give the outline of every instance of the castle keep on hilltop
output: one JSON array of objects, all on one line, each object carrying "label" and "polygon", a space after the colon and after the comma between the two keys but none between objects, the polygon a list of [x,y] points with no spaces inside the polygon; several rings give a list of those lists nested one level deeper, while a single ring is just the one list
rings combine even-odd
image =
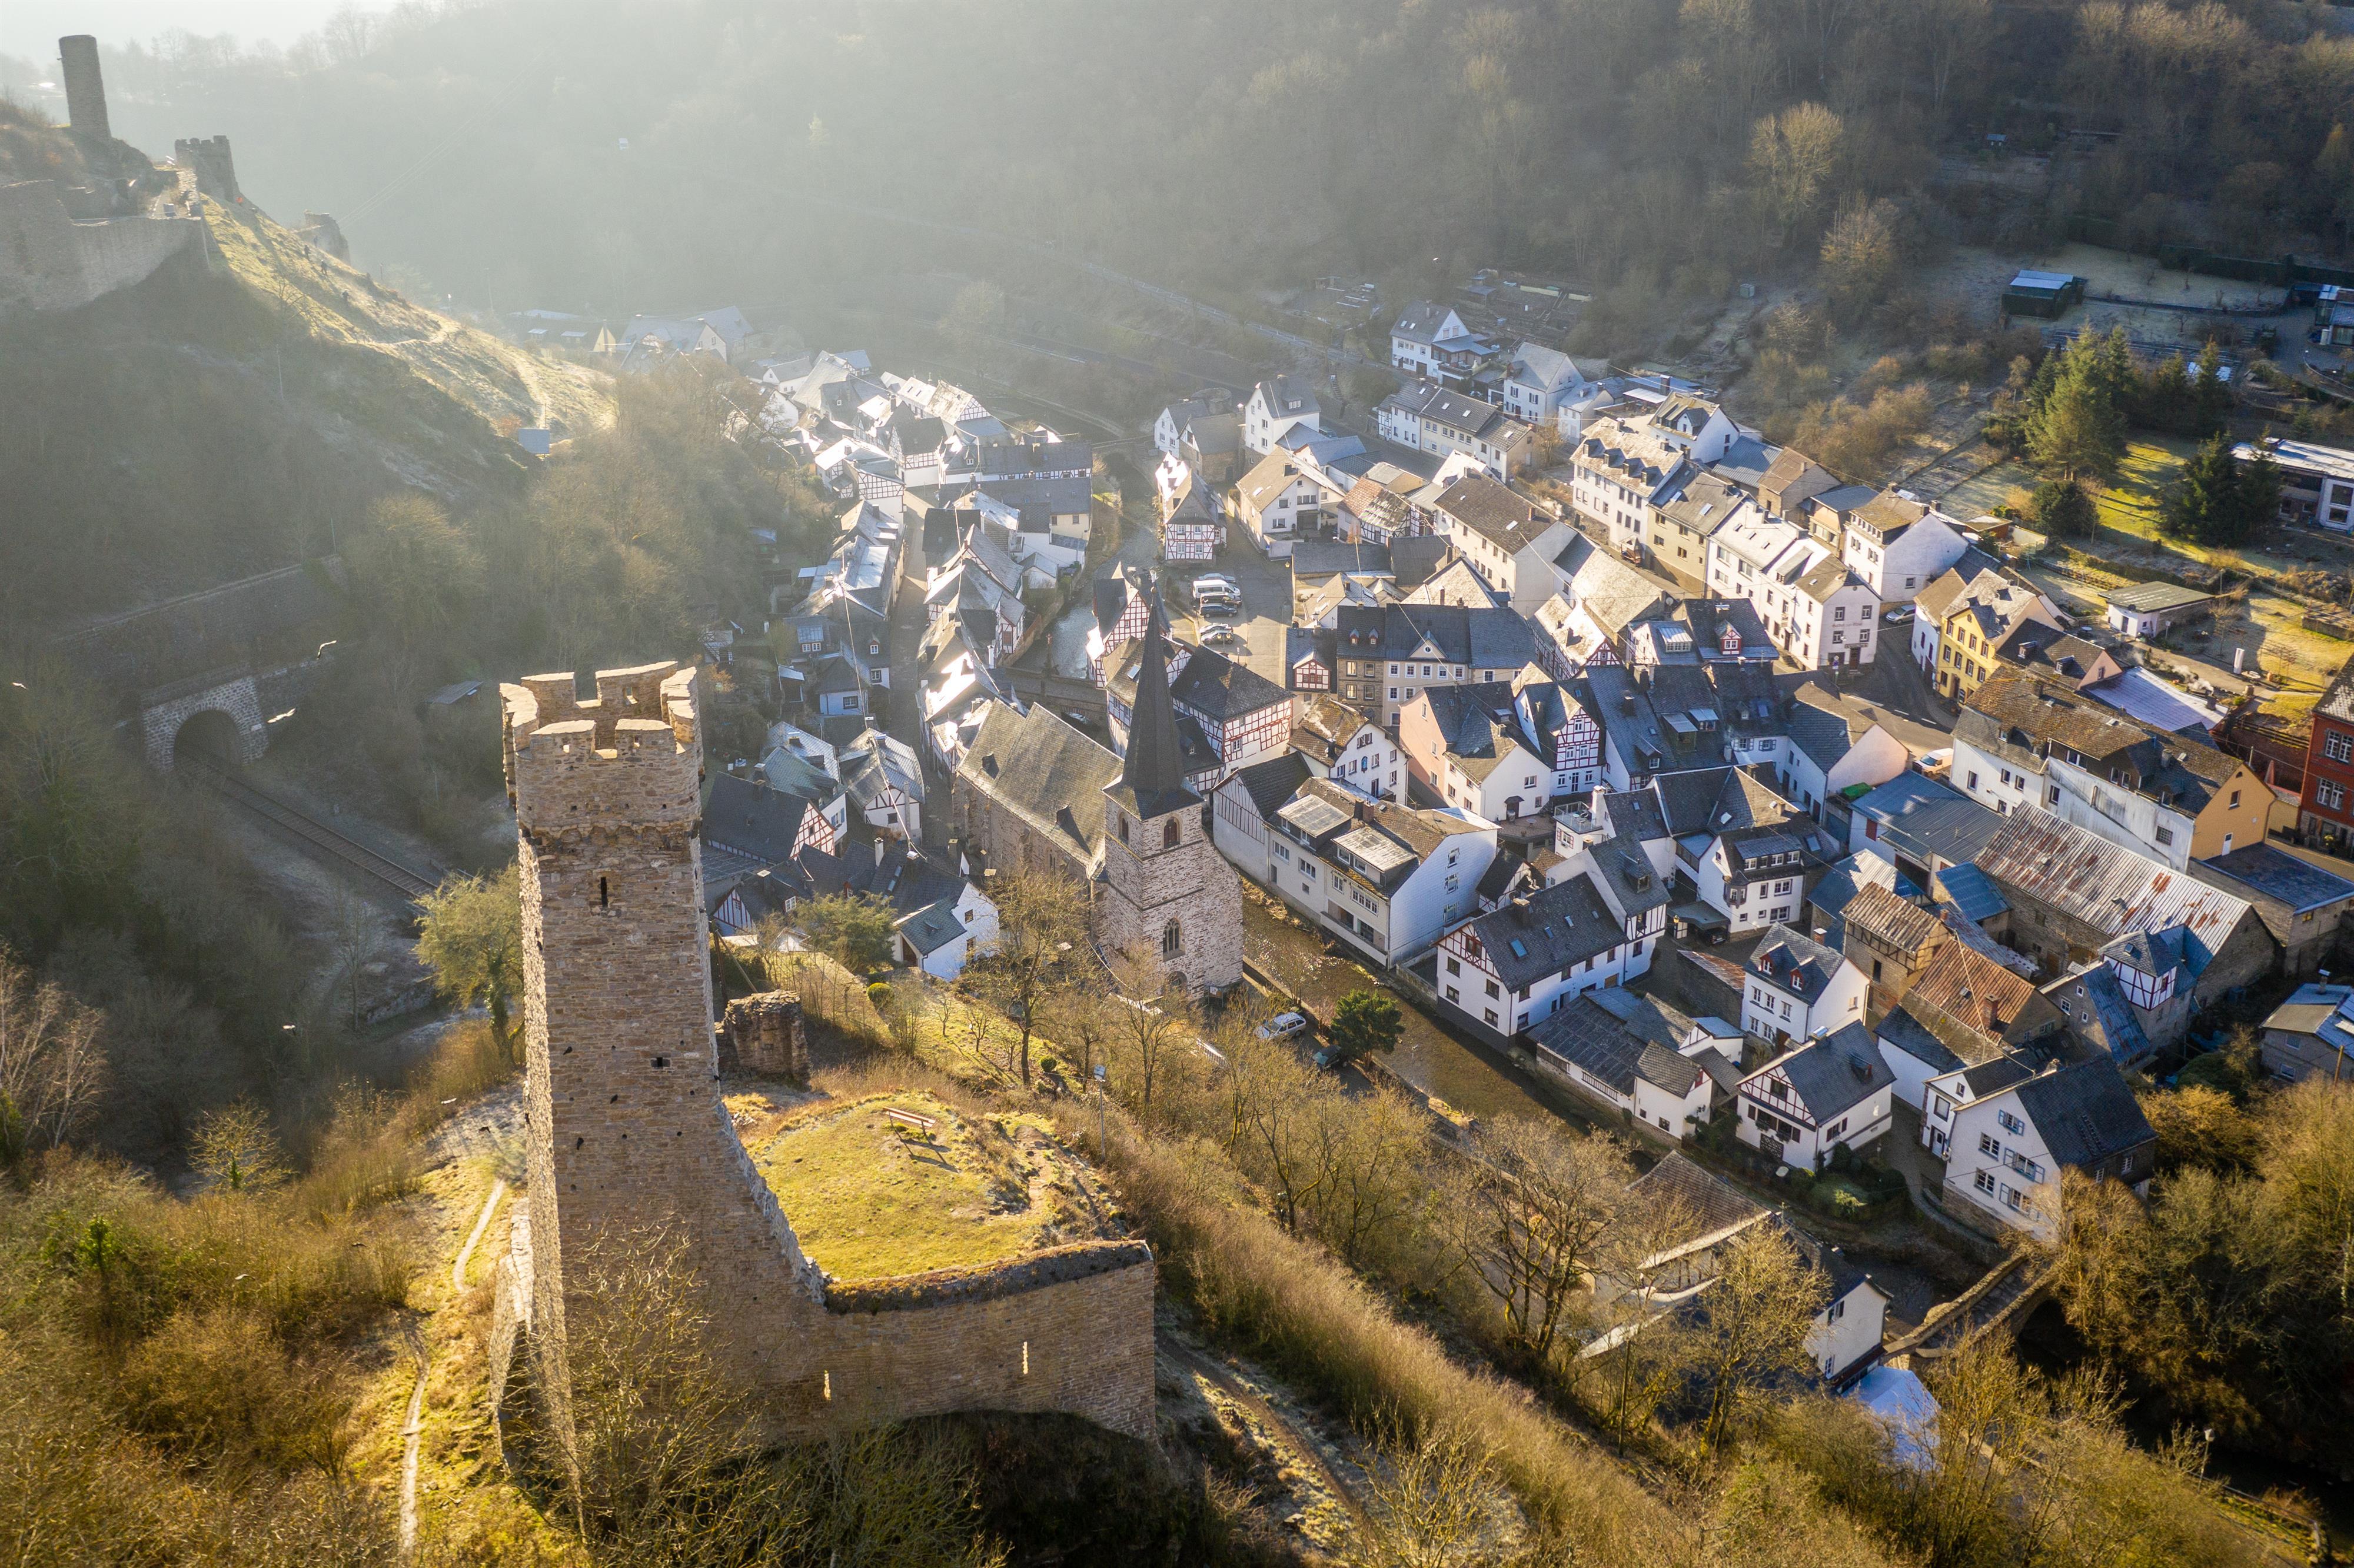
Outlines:
[{"label": "castle keep on hilltop", "polygon": [[494,1414],[508,1391],[518,1340],[533,1347],[546,1419],[568,1440],[567,1275],[601,1235],[626,1245],[632,1231],[668,1224],[687,1234],[690,1261],[713,1297],[721,1364],[761,1391],[776,1435],[794,1437],[967,1408],[1071,1412],[1149,1441],[1153,1428],[1151,1255],[1141,1241],[1097,1241],[1062,1246],[980,1267],[843,1286],[803,1255],[790,1219],[749,1160],[719,1097],[698,832],[702,755],[692,672],[667,662],[597,673],[595,699],[581,701],[567,673],[503,686],[504,768],[518,822],[525,975],[528,1203],[499,1274],[491,1361]]}]

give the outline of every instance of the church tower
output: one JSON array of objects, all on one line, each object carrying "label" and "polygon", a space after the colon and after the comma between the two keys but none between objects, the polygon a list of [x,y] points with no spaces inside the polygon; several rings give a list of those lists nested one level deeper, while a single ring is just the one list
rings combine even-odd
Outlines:
[{"label": "church tower", "polygon": [[1214,846],[1203,821],[1203,800],[1185,781],[1167,669],[1165,616],[1156,596],[1145,627],[1135,705],[1121,776],[1105,789],[1104,889],[1097,909],[1097,937],[1108,952],[1140,951],[1153,955],[1172,982],[1190,991],[1222,990],[1242,977],[1242,896],[1237,874]]}]

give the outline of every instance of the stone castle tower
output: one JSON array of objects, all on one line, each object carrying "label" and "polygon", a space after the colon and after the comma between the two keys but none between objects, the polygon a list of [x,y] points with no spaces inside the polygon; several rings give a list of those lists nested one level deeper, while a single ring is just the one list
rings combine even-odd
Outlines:
[{"label": "stone castle tower", "polygon": [[1165,616],[1156,598],[1146,624],[1134,712],[1121,776],[1104,790],[1107,812],[1103,871],[1106,885],[1098,908],[1097,937],[1106,950],[1154,953],[1171,981],[1193,991],[1223,989],[1242,979],[1242,900],[1239,881],[1232,865],[1216,852],[1202,821],[1203,799],[1185,783],[1167,671]]},{"label": "stone castle tower", "polygon": [[534,1349],[545,1415],[568,1448],[567,1280],[601,1239],[626,1246],[636,1233],[662,1225],[688,1242],[688,1260],[719,1308],[721,1364],[759,1392],[779,1436],[803,1435],[960,1409],[1067,1410],[1148,1439],[1152,1432],[1152,1258],[1140,1241],[1066,1245],[986,1267],[843,1286],[804,1255],[791,1225],[745,1151],[720,1097],[700,851],[702,747],[692,671],[666,662],[596,673],[597,696],[583,702],[568,672],[502,686],[504,765],[518,826],[525,976],[528,1204],[500,1271],[491,1359],[493,1414],[507,1388],[519,1337]]}]

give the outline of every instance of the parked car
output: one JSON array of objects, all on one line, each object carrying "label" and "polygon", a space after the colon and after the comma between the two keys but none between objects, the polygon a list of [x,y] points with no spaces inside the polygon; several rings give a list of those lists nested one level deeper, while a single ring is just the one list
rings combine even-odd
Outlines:
[{"label": "parked car", "polygon": [[1289,1011],[1275,1015],[1258,1027],[1257,1033],[1261,1040],[1287,1039],[1305,1032],[1309,1026],[1309,1021],[1303,1013],[1296,1011]]},{"label": "parked car", "polygon": [[1320,1070],[1336,1071],[1346,1065],[1348,1059],[1345,1052],[1339,1045],[1327,1045],[1318,1049],[1311,1058],[1314,1066]]},{"label": "parked car", "polygon": [[1915,616],[1915,606],[1906,603],[1890,607],[1882,616],[1883,624],[1897,625],[1912,621]]},{"label": "parked car", "polygon": [[1223,574],[1210,573],[1196,577],[1192,584],[1192,593],[1197,603],[1207,598],[1219,596],[1239,598],[1239,584],[1232,577]]},{"label": "parked car", "polygon": [[1210,618],[1235,618],[1243,614],[1243,608],[1238,600],[1220,598],[1211,599],[1199,605],[1198,612],[1201,616]]},{"label": "parked car", "polygon": [[1216,625],[1209,628],[1203,633],[1201,641],[1205,644],[1232,644],[1240,642],[1240,637],[1231,626]]}]

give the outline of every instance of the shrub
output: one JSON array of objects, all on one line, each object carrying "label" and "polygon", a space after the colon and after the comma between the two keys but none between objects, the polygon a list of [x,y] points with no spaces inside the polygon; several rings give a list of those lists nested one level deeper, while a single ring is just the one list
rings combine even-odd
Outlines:
[{"label": "shrub", "polygon": [[124,1411],[131,1424],[178,1454],[235,1467],[252,1465],[285,1473],[311,1467],[333,1475],[340,1471],[349,1445],[347,1396],[325,1374],[295,1366],[265,1321],[255,1313],[232,1308],[176,1313],[126,1357],[121,1382]]}]

